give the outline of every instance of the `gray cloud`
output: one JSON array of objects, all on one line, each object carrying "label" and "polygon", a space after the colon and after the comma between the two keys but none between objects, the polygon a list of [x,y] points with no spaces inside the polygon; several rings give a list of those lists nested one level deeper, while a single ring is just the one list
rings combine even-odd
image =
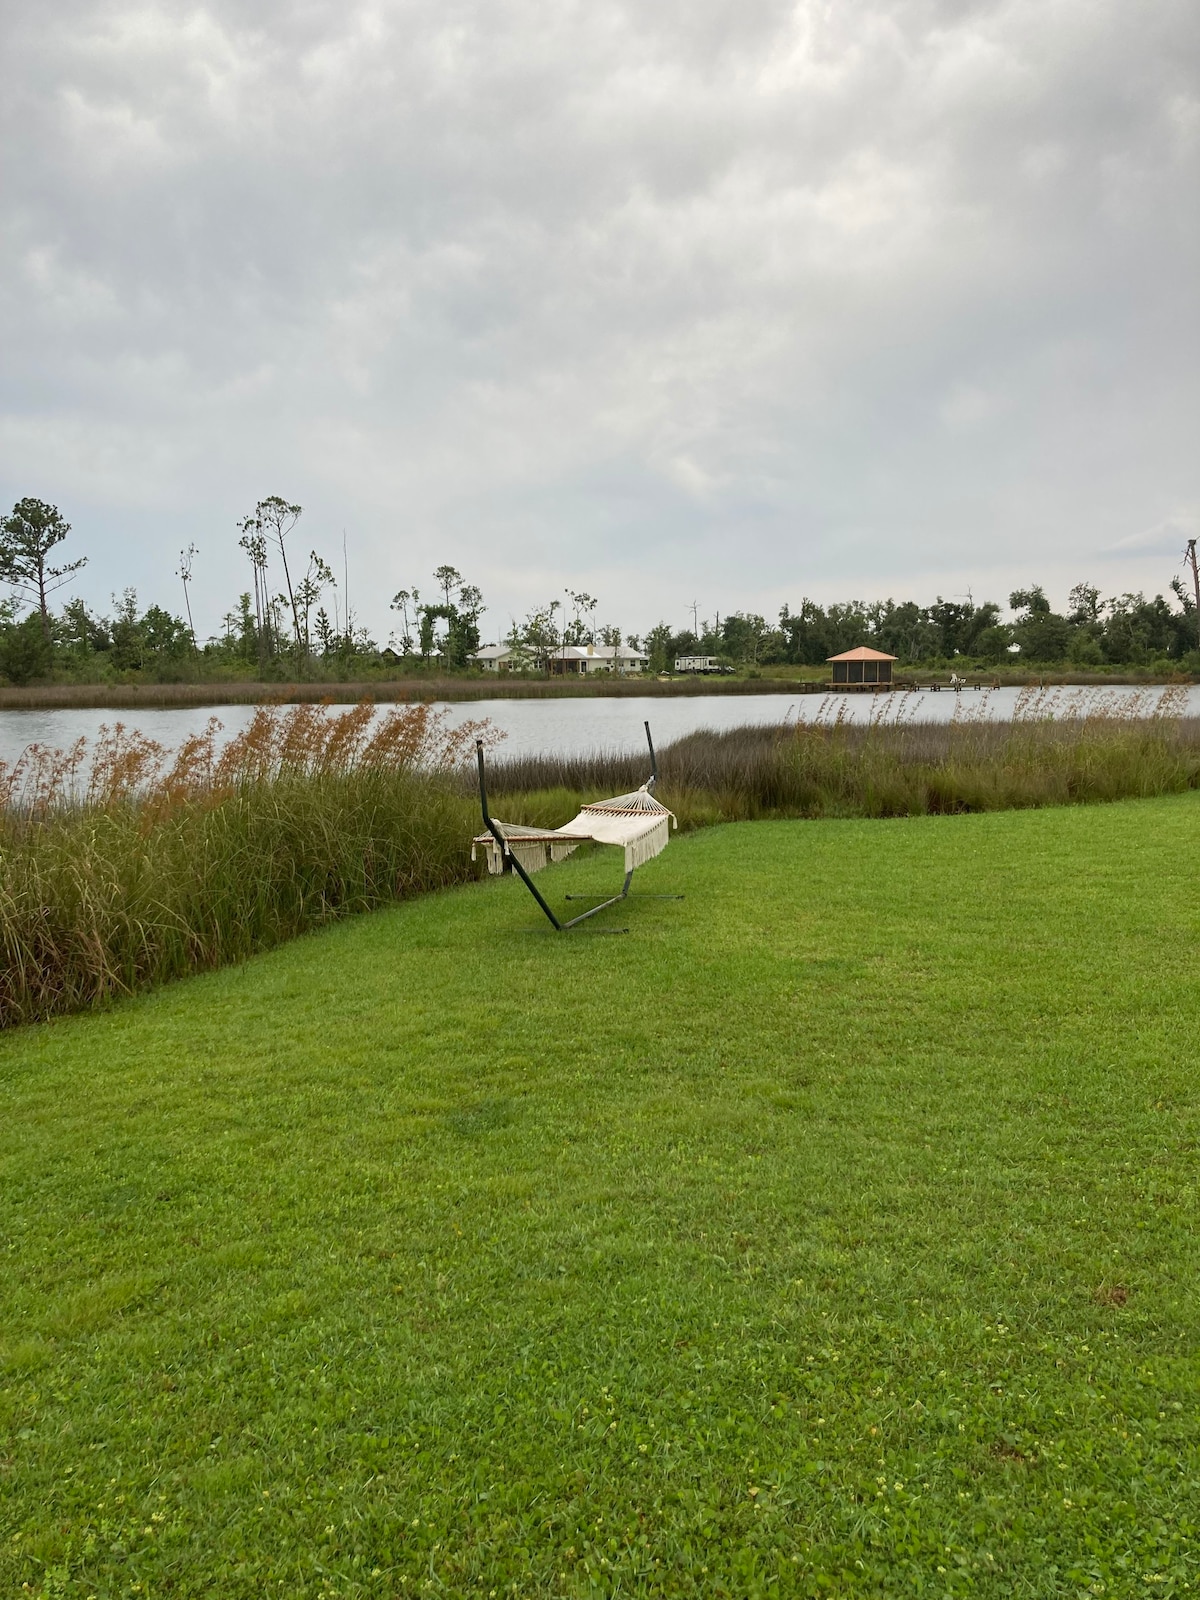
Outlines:
[{"label": "gray cloud", "polygon": [[449,558],[484,586],[493,627],[569,582],[601,595],[603,613],[638,628],[690,602],[771,610],[786,598],[973,591],[998,597],[1027,580],[1164,589],[1197,510],[1197,20],[1187,0],[981,3],[739,3],[535,5],[518,0],[162,5],[15,2],[8,12],[0,423],[0,492],[56,500],[75,524],[94,596],[130,581],[165,599],[177,549],[197,541],[196,581],[210,625],[241,586],[233,523],[262,495],[280,491],[308,507],[302,537],[332,554],[346,529],[365,618],[386,633],[386,596]]}]

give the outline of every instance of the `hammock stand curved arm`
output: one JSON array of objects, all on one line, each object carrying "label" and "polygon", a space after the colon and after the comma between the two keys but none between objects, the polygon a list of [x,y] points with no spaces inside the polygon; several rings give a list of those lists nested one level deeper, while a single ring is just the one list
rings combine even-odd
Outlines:
[{"label": "hammock stand curved arm", "polygon": [[[477,739],[476,747],[481,813],[485,828],[495,841],[503,858],[522,881],[556,931],[563,932],[570,930],[610,906],[625,900],[629,896],[634,868],[626,871],[621,891],[568,920],[562,921],[544,898],[514,851],[510,849],[500,827],[491,816],[487,799],[483,742]],[[657,762],[649,722],[644,723],[653,773],[645,785],[646,792],[652,792],[658,777]],[[652,898],[682,899],[683,895],[663,895]],[[567,895],[567,900],[593,897]],[[612,929],[612,933],[626,933],[629,929]]]}]

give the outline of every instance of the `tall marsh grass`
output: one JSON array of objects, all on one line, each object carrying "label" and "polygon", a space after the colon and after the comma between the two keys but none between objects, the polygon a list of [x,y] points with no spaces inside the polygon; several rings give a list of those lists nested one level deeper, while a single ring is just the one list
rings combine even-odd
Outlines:
[{"label": "tall marsh grass", "polygon": [[[660,752],[658,793],[678,815],[682,826],[777,817],[895,817],[1095,802],[1178,792],[1200,786],[1200,719],[1184,717],[1187,688],[1133,692],[1113,709],[1053,690],[1026,690],[1011,721],[990,721],[986,698],[960,703],[960,712],[944,725],[909,721],[912,703],[900,695],[880,700],[871,721],[859,725],[845,720],[843,701],[830,699],[812,721],[691,733]],[[568,818],[579,801],[630,789],[646,779],[647,757],[598,754],[577,758],[503,758],[490,765],[489,786],[508,819],[545,825]]]},{"label": "tall marsh grass", "polygon": [[376,721],[368,704],[336,715],[308,705],[285,712],[260,709],[245,732],[222,747],[215,722],[174,753],[117,724],[89,752],[82,741],[67,752],[31,748],[13,768],[0,768],[0,1027],[86,1008],[163,981],[245,957],[338,916],[460,881],[472,872],[464,845],[474,816],[452,774],[486,724],[447,729],[445,716],[422,706],[394,710]]}]

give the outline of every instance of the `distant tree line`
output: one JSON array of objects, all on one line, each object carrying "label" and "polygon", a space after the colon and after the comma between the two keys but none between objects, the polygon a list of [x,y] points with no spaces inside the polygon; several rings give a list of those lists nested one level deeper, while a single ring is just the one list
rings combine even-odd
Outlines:
[{"label": "distant tree line", "polygon": [[96,614],[80,599],[71,599],[55,612],[49,599],[86,565],[86,557],[62,563],[57,552],[72,529],[57,507],[32,498],[22,499],[0,523],[0,582],[9,592],[0,602],[0,676],[15,685],[55,677],[85,681],[133,676],[165,681],[210,677],[257,677],[268,681],[311,676],[341,677],[391,671],[403,660],[413,667],[465,668],[478,645],[482,594],[449,564],[433,574],[441,596],[422,601],[417,589],[400,591],[392,603],[403,619],[399,638],[381,648],[359,624],[343,583],[340,587],[329,559],[312,548],[305,559],[295,537],[303,507],[271,495],[237,524],[238,543],[246,561],[248,582],[212,637],[198,639],[192,618],[191,589],[197,546],[181,550],[178,571],[183,601],[183,616],[155,604],[143,607],[132,587],[113,597],[111,614]]},{"label": "distant tree line", "polygon": [[826,608],[805,599],[795,611],[785,605],[775,625],[755,613],[734,612],[688,631],[661,622],[641,640],[654,670],[664,670],[679,656],[708,653],[735,665],[763,666],[784,663],[815,666],[844,651],[863,645],[888,653],[907,665],[969,661],[992,667],[1008,661],[1028,665],[1066,665],[1082,668],[1186,661],[1193,670],[1200,668],[1196,601],[1178,577],[1171,583],[1174,605],[1159,594],[1151,600],[1136,592],[1103,600],[1097,587],[1081,583],[1071,590],[1067,613],[1056,613],[1040,585],[1011,593],[1008,600],[1016,619],[1004,624],[999,604],[937,599],[932,606],[892,601],[833,603]]},{"label": "distant tree line", "polygon": [[[215,636],[198,640],[192,619],[191,587],[196,545],[179,552],[183,616],[155,604],[144,607],[131,587],[114,596],[110,615],[95,614],[77,597],[54,609],[50,600],[86,566],[87,556],[64,561],[61,550],[71,527],[55,506],[26,497],[0,524],[0,676],[14,685],[41,679],[256,677],[266,679],[468,669],[481,642],[482,592],[449,563],[436,568],[432,592],[401,588],[390,601],[397,626],[383,648],[358,624],[346,590],[345,562],[340,587],[330,562],[313,548],[302,558],[295,534],[304,510],[298,505],[271,495],[236,525],[249,579]],[[691,630],[661,622],[640,636],[597,621],[597,598],[570,588],[513,623],[502,640],[541,671],[565,645],[627,645],[646,653],[651,671],[670,671],[679,656],[709,655],[734,668],[822,665],[831,656],[863,644],[895,656],[903,666],[958,662],[1086,668],[1176,666],[1200,672],[1200,584],[1193,540],[1184,558],[1189,581],[1171,580],[1171,598],[1130,593],[1107,598],[1086,582],[1072,588],[1066,612],[1057,613],[1039,585],[1009,595],[1014,620],[1005,623],[998,603],[938,599],[931,605],[891,601],[785,605],[774,623],[755,613],[736,610],[702,621],[695,606]]]}]

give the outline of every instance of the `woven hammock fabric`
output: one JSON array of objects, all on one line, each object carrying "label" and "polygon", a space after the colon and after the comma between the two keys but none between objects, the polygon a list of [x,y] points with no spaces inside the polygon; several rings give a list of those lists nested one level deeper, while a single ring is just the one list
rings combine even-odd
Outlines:
[{"label": "woven hammock fabric", "polygon": [[485,848],[489,874],[503,873],[506,855],[513,855],[529,875],[569,856],[580,844],[591,841],[624,847],[627,874],[660,854],[669,841],[669,826],[678,819],[643,787],[634,793],[583,806],[575,819],[559,830],[545,830],[495,822],[504,839],[504,851],[491,833],[479,834],[472,842],[472,860],[476,859],[477,847]]}]

